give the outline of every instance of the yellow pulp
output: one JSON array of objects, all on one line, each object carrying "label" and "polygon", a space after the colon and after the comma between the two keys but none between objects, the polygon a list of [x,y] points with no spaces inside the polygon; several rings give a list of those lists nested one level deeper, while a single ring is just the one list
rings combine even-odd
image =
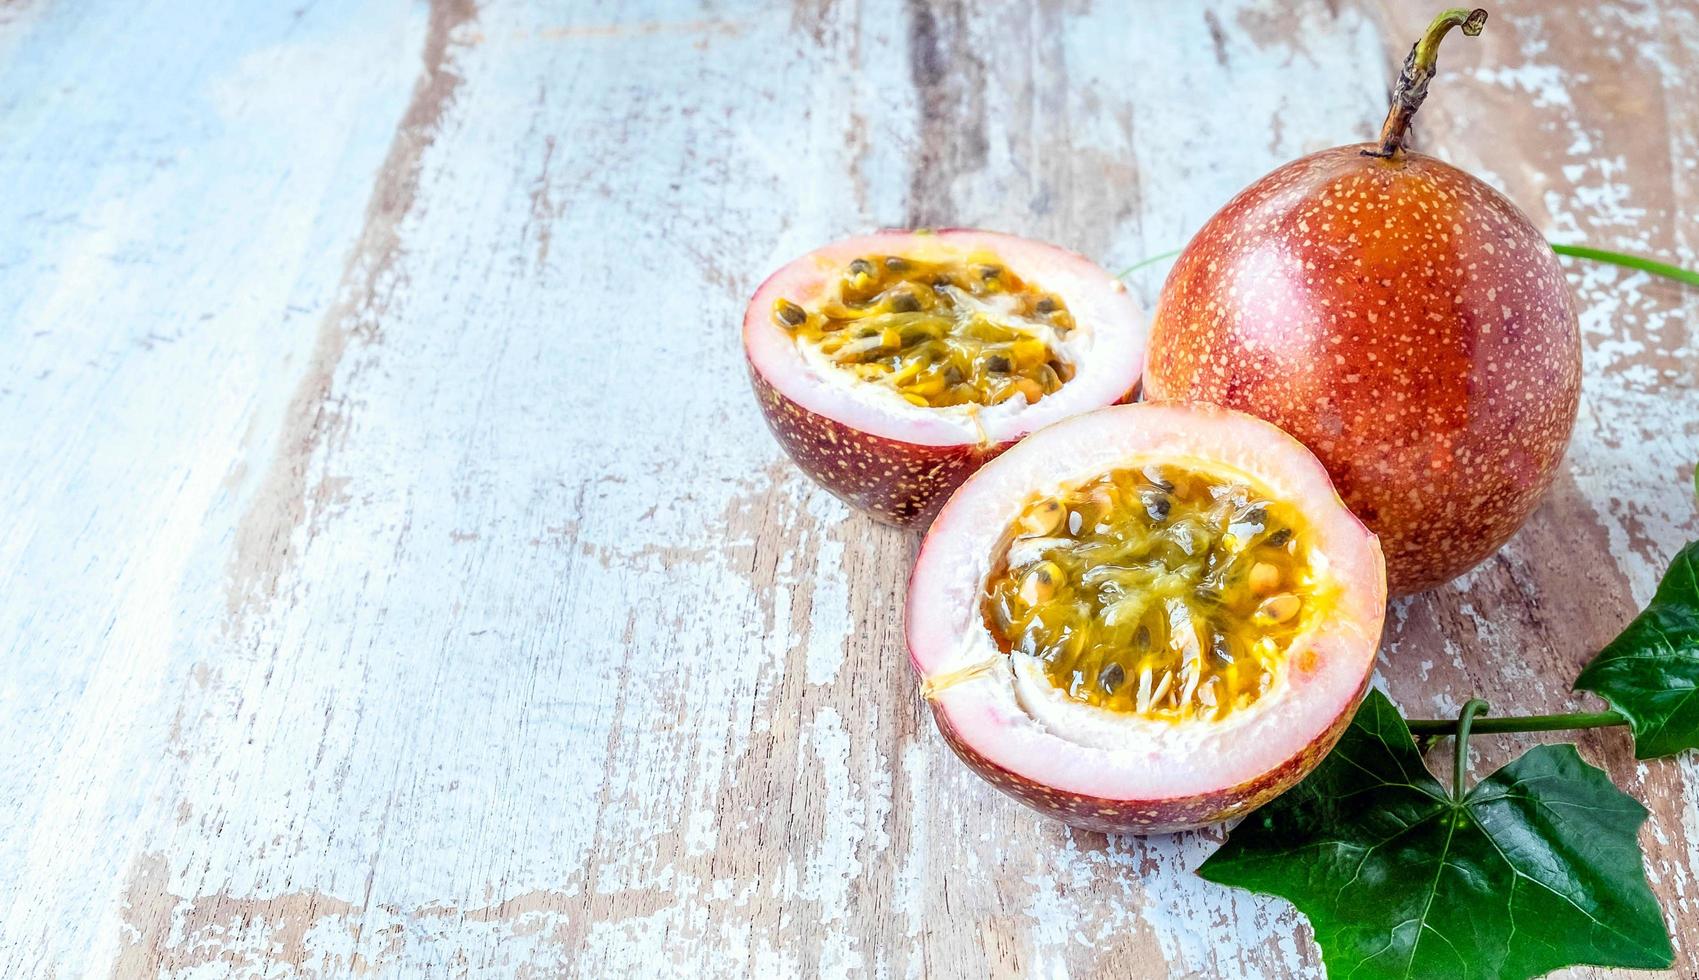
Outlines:
[{"label": "yellow pulp", "polygon": [[1109,472],[1051,497],[1033,500],[1010,529],[1008,549],[988,580],[983,610],[987,624],[1003,649],[1039,657],[1050,681],[1074,700],[1115,711],[1166,720],[1215,719],[1255,701],[1276,682],[1293,640],[1308,629],[1331,603],[1323,577],[1311,566],[1305,522],[1293,506],[1274,499],[1248,479],[1179,466],[1154,464]]},{"label": "yellow pulp", "polygon": [[990,253],[975,253],[958,262],[927,262],[896,256],[867,256],[853,260],[833,290],[812,310],[782,298],[775,302],[774,319],[798,339],[819,349],[834,365],[860,379],[888,386],[916,406],[992,405],[1019,396],[1031,403],[1059,389],[1075,372],[1046,339],[1064,337],[1074,325],[1061,299],[1025,283]]}]

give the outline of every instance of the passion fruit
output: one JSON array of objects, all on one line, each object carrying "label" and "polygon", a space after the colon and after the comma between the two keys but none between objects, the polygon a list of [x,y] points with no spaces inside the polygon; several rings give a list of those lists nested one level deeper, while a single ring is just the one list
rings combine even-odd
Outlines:
[{"label": "passion fruit", "polygon": [[1292,436],[1253,416],[1205,404],[1148,403],[1103,408],[1040,430],[974,474],[951,496],[923,542],[908,593],[907,641],[912,665],[943,737],[969,766],[1000,789],[1068,824],[1099,831],[1164,832],[1225,821],[1273,798],[1307,774],[1336,742],[1368,686],[1382,627],[1387,589],[1378,541],[1341,503],[1322,464]]},{"label": "passion fruit", "polygon": [[1421,591],[1442,584],[1490,556],[1524,523],[1555,476],[1576,418],[1580,383],[1580,339],[1573,298],[1555,256],[1531,220],[1494,188],[1454,166],[1402,148],[1403,134],[1433,75],[1439,39],[1454,25],[1476,34],[1486,13],[1452,10],[1440,16],[1410,54],[1379,142],[1323,150],[1274,170],[1232,199],[1190,241],[1165,283],[1154,318],[1145,383],[1146,397],[1208,401],[1250,412],[1292,433],[1321,458],[1350,508],[1382,538],[1393,594]]},{"label": "passion fruit", "polygon": [[923,525],[968,474],[1038,427],[1070,415],[1133,398],[1142,372],[1145,330],[1143,316],[1120,282],[1083,257],[1051,245],[990,232],[954,229],[938,231],[888,231],[832,243],[785,265],[758,289],[746,312],[742,336],[753,384],[768,425],[788,454],[821,486],[879,520],[896,525]]}]

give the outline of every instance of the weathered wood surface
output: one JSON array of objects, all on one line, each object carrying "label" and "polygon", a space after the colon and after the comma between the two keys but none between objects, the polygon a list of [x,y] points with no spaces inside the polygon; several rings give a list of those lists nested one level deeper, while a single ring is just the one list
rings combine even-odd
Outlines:
[{"label": "weathered wood surface", "polygon": [[[775,264],[821,241],[871,226],[960,222],[1066,242],[1114,266],[1175,246],[1237,188],[1290,156],[1374,133],[1389,79],[1431,5],[1311,2],[983,4],[881,0],[780,5],[409,3],[387,0],[297,5],[11,1],[0,11],[0,501],[0,904],[0,976],[87,976],[1315,976],[1321,968],[1306,926],[1288,906],[1207,884],[1190,873],[1219,835],[1108,840],[1040,821],[959,768],[923,717],[900,645],[900,592],[917,540],[850,514],[784,462],[748,395],[735,325],[745,298]],[[1584,405],[1563,478],[1530,524],[1500,555],[1453,587],[1395,605],[1379,678],[1407,709],[1441,713],[1475,692],[1506,708],[1563,709],[1577,667],[1645,601],[1673,548],[1698,532],[1688,481],[1699,447],[1699,293],[1602,266],[1571,265],[1588,350]],[[1699,260],[1699,13],[1692,4],[1499,3],[1482,38],[1450,42],[1416,141],[1506,189],[1553,237]],[[1636,763],[1618,732],[1584,736],[1581,749],[1653,810],[1642,840],[1686,978],[1699,973],[1699,762]],[[1499,763],[1523,743],[1481,739],[1481,766]],[[1161,270],[1133,278],[1148,301]]]}]

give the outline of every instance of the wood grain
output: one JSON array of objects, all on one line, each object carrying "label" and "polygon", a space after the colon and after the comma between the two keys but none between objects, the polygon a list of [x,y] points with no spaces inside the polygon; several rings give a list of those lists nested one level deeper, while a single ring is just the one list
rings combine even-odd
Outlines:
[{"label": "wood grain", "polygon": [[[1431,10],[1406,3],[1018,4],[878,0],[735,5],[364,1],[286,6],[22,2],[0,14],[0,318],[9,354],[0,368],[0,716],[0,963],[3,977],[652,976],[1317,976],[1320,957],[1293,909],[1193,877],[1220,834],[1112,839],[1041,822],[964,771],[924,720],[901,648],[901,589],[917,540],[851,514],[787,466],[754,410],[735,331],[744,300],[770,268],[822,241],[881,224],[976,224],[1058,241],[1117,266],[1174,247],[1237,189],[1289,157],[1374,133],[1395,65]],[[1412,713],[1446,712],[1477,692],[1504,710],[1579,706],[1568,680],[1649,596],[1665,560],[1699,530],[1689,484],[1699,447],[1699,293],[1599,265],[1571,264],[1587,346],[1582,415],[1560,484],[1510,546],[1461,582],[1394,605],[1379,682]],[[1690,3],[1499,4],[1481,38],[1449,41],[1415,140],[1504,189],[1554,238],[1698,261],[1699,13]],[[1699,760],[1636,764],[1620,732],[1585,735],[1581,750],[1653,810],[1642,840],[1685,977],[1699,974]],[[1500,764],[1526,742],[1479,739],[1479,767]],[[1129,283],[1152,299],[1160,268]]]}]

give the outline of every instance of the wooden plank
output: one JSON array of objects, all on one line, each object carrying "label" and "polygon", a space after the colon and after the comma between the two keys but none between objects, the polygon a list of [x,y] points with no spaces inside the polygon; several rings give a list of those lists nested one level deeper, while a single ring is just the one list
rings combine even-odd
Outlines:
[{"label": "wooden plank", "polygon": [[[996,4],[577,5],[364,0],[290,10],[24,4],[0,9],[0,221],[0,323],[12,353],[0,371],[0,495],[16,518],[0,543],[0,792],[18,804],[0,816],[0,975],[1312,976],[1320,965],[1306,926],[1288,906],[1206,884],[1191,874],[1220,833],[1113,839],[1044,823],[966,773],[932,732],[901,651],[901,598],[916,539],[855,517],[787,465],[753,411],[733,323],[766,271],[823,240],[875,225],[973,223],[1051,239],[1119,265],[1177,245],[1236,189],[1285,159],[1374,131],[1390,75],[1426,11],[1392,3]],[[1526,530],[1476,574],[1394,608],[1380,681],[1407,708],[1444,711],[1476,692],[1506,709],[1560,709],[1577,666],[1644,602],[1673,546],[1699,529],[1686,482],[1699,450],[1693,292],[1596,266],[1573,266],[1588,347],[1585,403],[1565,476]],[[1502,186],[1554,236],[1695,260],[1699,126],[1683,112],[1699,84],[1699,17],[1690,6],[1519,2],[1497,6],[1482,38],[1449,42],[1417,141]],[[1699,764],[1635,764],[1621,736],[1602,733],[1581,748],[1654,811],[1643,840],[1685,976],[1698,956]],[[1478,765],[1495,766],[1526,743],[1483,740]],[[1153,300],[1158,269],[1130,283]]]}]

